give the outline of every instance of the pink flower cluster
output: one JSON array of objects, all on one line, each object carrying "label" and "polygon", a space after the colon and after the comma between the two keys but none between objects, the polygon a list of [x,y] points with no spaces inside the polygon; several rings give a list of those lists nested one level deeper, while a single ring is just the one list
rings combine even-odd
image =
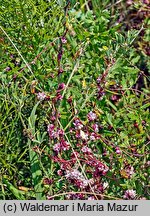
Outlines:
[{"label": "pink flower cluster", "polygon": [[96,123],[92,125],[92,127],[95,133],[96,131],[98,134],[99,131],[99,127],[97,123]]},{"label": "pink flower cluster", "polygon": [[[70,132],[75,132],[75,137],[80,140],[81,140],[85,143],[89,142],[87,141],[92,141],[97,140],[101,137],[100,136],[98,133],[99,131],[99,127],[97,123],[94,123],[91,125],[90,126],[93,130],[92,132],[89,130],[89,126],[88,124],[87,126],[83,125],[83,124],[79,118],[76,118],[74,121],[73,126],[74,124],[74,128],[73,129],[72,127]],[[88,121],[89,124],[95,120],[97,120],[97,116],[94,112],[90,111],[87,115]]]},{"label": "pink flower cluster", "polygon": [[[101,181],[102,176],[106,175],[109,169],[107,165],[106,165],[98,159],[96,157],[93,150],[89,146],[96,140],[100,139],[100,135],[98,133],[100,129],[98,122],[97,124],[98,117],[94,111],[90,111],[87,115],[87,121],[83,123],[79,117],[76,117],[72,125],[73,127],[69,129],[70,133],[71,139],[76,147],[70,155],[70,159],[64,159],[66,154],[63,154],[65,151],[70,149],[70,145],[65,139],[64,131],[61,129],[55,126],[56,119],[50,124],[48,126],[48,131],[50,139],[54,141],[53,150],[56,154],[52,158],[54,162],[59,163],[60,167],[57,173],[60,176],[64,176],[68,182],[76,187],[80,190],[85,190],[88,192],[94,192],[100,194],[104,192],[105,188]],[[79,160],[82,166],[84,162],[86,175],[85,177],[75,166]],[[76,195],[69,194],[70,199],[81,199],[85,198],[85,195]],[[58,92],[65,87],[61,84],[58,88]],[[86,196],[87,199],[94,199],[94,196]],[[92,177],[88,180],[88,175]]]},{"label": "pink flower cluster", "polygon": [[122,152],[120,148],[118,147],[115,148],[116,154],[121,154]]},{"label": "pink flower cluster", "polygon": [[63,37],[62,36],[61,41],[63,44],[67,43],[67,41],[65,37]]},{"label": "pink flower cluster", "polygon": [[83,124],[82,123],[79,119],[80,118],[76,118],[74,121],[73,125],[75,126],[75,129],[79,130],[83,128]]},{"label": "pink flower cluster", "polygon": [[91,154],[92,152],[91,148],[86,147],[88,146],[83,146],[81,150],[83,153],[87,154]]},{"label": "pink flower cluster", "polygon": [[64,131],[62,129],[58,128],[56,129],[54,124],[49,124],[48,126],[48,130],[47,128],[49,135],[49,136],[51,139],[55,139],[58,138],[58,139],[64,136]]},{"label": "pink flower cluster", "polygon": [[130,165],[127,166],[123,169],[125,170],[127,175],[128,175],[128,178],[130,178],[135,174],[134,169],[134,167]]},{"label": "pink flower cluster", "polygon": [[107,166],[103,163],[97,160],[93,157],[92,156],[91,160],[88,161],[88,165],[92,166],[95,170],[93,173],[93,177],[97,177],[106,175],[106,173],[107,173],[109,169],[108,166]]},{"label": "pink flower cluster", "polygon": [[51,140],[57,140],[60,142],[55,143],[54,147],[53,145],[53,150],[57,153],[61,151],[65,151],[70,149],[70,145],[69,144],[64,138],[64,132],[63,130],[59,128],[55,128],[55,125],[53,124],[49,124],[48,127],[48,133]]},{"label": "pink flower cluster", "polygon": [[136,191],[132,189],[130,190],[125,191],[124,198],[125,199],[129,200],[133,200],[136,196]]},{"label": "pink flower cluster", "polygon": [[93,121],[97,119],[97,116],[94,112],[90,111],[87,116],[89,121]]},{"label": "pink flower cluster", "polygon": [[66,179],[67,179],[72,183],[76,185],[78,187],[82,189],[84,189],[89,186],[90,182],[91,184],[93,180],[91,178],[90,180],[86,179],[85,178],[82,174],[82,173],[77,170],[78,169],[74,169],[69,171],[68,169],[66,172],[66,176],[65,174]]},{"label": "pink flower cluster", "polygon": [[46,98],[46,94],[43,92],[39,92],[37,95],[37,99],[41,101],[45,100]]},{"label": "pink flower cluster", "polygon": [[53,150],[56,152],[65,151],[70,149],[70,146],[68,142],[64,140],[62,140],[58,143],[57,143],[53,146]]}]

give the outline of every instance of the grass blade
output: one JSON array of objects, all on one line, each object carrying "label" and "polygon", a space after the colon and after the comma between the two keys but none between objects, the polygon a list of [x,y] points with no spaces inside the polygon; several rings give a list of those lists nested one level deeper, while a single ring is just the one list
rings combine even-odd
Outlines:
[{"label": "grass blade", "polygon": [[[34,141],[33,143],[30,139],[28,139],[29,151],[31,167],[32,178],[33,182],[34,190],[36,194],[36,198],[37,200],[41,200],[45,199],[45,197],[43,193],[42,180],[42,172],[40,168],[40,164],[39,159],[37,153],[35,153],[33,149],[34,145]],[[35,134],[35,130],[36,114],[36,110],[39,104],[39,101],[34,107],[29,118],[29,130],[33,136]]]}]

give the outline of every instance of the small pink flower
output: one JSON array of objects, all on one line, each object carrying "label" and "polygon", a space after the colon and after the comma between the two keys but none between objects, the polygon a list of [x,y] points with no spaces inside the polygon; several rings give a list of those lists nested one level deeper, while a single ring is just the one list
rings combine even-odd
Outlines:
[{"label": "small pink flower", "polygon": [[14,59],[14,55],[12,54],[10,54],[10,58],[13,59]]},{"label": "small pink flower", "polygon": [[63,174],[62,170],[58,170],[57,173],[59,176],[62,176]]},{"label": "small pink flower", "polygon": [[69,130],[70,133],[73,133],[74,131],[73,127],[72,129],[71,127]]},{"label": "small pink flower", "polygon": [[107,166],[100,162],[97,162],[96,169],[94,174],[97,176],[104,175],[102,176],[106,175],[107,171],[108,173],[109,168]]},{"label": "small pink flower", "polygon": [[54,122],[56,120],[56,116],[52,116],[51,115],[50,120]]},{"label": "small pink flower", "polygon": [[88,134],[81,130],[80,131],[80,137],[82,140],[86,140],[87,142],[88,138]]},{"label": "small pink flower", "polygon": [[61,148],[60,143],[56,143],[53,147],[53,149],[55,152],[59,152]]},{"label": "small pink flower", "polygon": [[124,196],[122,196],[126,199],[131,200],[135,198],[136,196],[136,191],[132,189],[130,190],[126,190]]},{"label": "small pink flower", "polygon": [[68,180],[68,178],[71,179],[84,179],[83,175],[76,169],[74,169],[70,171],[68,170],[67,169],[66,174],[65,176]]},{"label": "small pink flower", "polygon": [[75,136],[77,139],[80,139],[80,132],[78,131],[76,131]]},{"label": "small pink flower", "polygon": [[97,117],[97,116],[94,112],[90,111],[87,116],[89,121],[92,121],[96,119]]},{"label": "small pink flower", "polygon": [[97,84],[100,84],[101,80],[101,77],[98,77],[97,80]]},{"label": "small pink flower", "polygon": [[63,98],[63,96],[59,93],[58,92],[56,97],[55,98],[56,103],[58,100],[62,100]]},{"label": "small pink flower", "polygon": [[93,132],[92,132],[90,136],[90,140],[92,141],[96,140],[97,135]]},{"label": "small pink flower", "polygon": [[58,85],[58,89],[57,90],[58,92],[63,90],[65,88],[65,84],[63,83],[62,83]]},{"label": "small pink flower", "polygon": [[59,128],[58,127],[57,133],[59,137],[63,137],[64,135],[64,130]]},{"label": "small pink flower", "polygon": [[48,178],[44,178],[43,180],[43,184],[47,185],[51,185],[54,181],[53,179]]},{"label": "small pink flower", "polygon": [[97,140],[100,138],[100,135],[99,135],[94,132],[92,132],[90,136],[90,140],[92,141]]},{"label": "small pink flower", "polygon": [[85,179],[86,180],[80,181],[80,188],[84,189],[85,188],[89,185],[89,181]]},{"label": "small pink flower", "polygon": [[70,146],[68,142],[64,140],[62,140],[60,144],[61,146],[61,150],[65,151],[70,149]]},{"label": "small pink flower", "polygon": [[65,151],[70,149],[70,146],[68,142],[64,140],[61,140],[60,143],[56,143],[53,147],[53,150],[56,152]]},{"label": "small pink flower", "polygon": [[58,72],[58,75],[62,74],[64,71],[61,67]]},{"label": "small pink flower", "polygon": [[84,196],[86,195],[82,194],[77,194],[77,199],[84,199]]},{"label": "small pink flower", "polygon": [[135,171],[134,173],[134,167],[130,165],[129,165],[125,167],[125,170],[129,178],[130,178],[134,175]]},{"label": "small pink flower", "polygon": [[88,154],[92,153],[92,150],[89,148],[85,146],[83,147],[82,147],[81,151],[84,153]]},{"label": "small pink flower", "polygon": [[122,153],[119,147],[116,147],[115,149],[117,154],[121,154]]},{"label": "small pink flower", "polygon": [[61,40],[63,44],[67,43],[67,41],[65,37],[62,37]]},{"label": "small pink flower", "polygon": [[112,101],[117,101],[119,99],[117,95],[112,95],[111,98]]},{"label": "small pink flower", "polygon": [[49,124],[48,127],[48,132],[52,130],[54,130],[55,127],[54,124]]},{"label": "small pink flower", "polygon": [[76,169],[72,169],[74,170],[67,170],[66,172],[66,176],[65,174],[66,179],[67,179],[74,184],[79,188],[83,189],[87,187],[89,185],[90,181],[90,180],[84,178],[84,177],[81,172],[80,172]]},{"label": "small pink flower", "polygon": [[83,125],[79,119],[75,119],[74,123],[72,124],[76,127],[74,128],[80,130],[83,128]]},{"label": "small pink flower", "polygon": [[37,95],[37,99],[41,101],[45,99],[46,99],[46,94],[43,92],[39,92]]},{"label": "small pink flower", "polygon": [[55,127],[54,124],[49,124],[48,127],[47,132],[48,130],[49,136],[51,139],[58,137],[57,136],[57,134],[55,130],[54,131]]},{"label": "small pink flower", "polygon": [[97,167],[100,172],[105,170],[105,166],[104,165],[100,163]]},{"label": "small pink flower", "polygon": [[99,132],[99,127],[97,123],[96,123],[92,125],[92,127],[95,132]]}]

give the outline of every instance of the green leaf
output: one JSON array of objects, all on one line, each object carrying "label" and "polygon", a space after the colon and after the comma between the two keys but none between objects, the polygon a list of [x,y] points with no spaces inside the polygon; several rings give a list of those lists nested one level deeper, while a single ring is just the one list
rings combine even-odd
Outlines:
[{"label": "green leaf", "polygon": [[116,112],[117,110],[116,106],[111,102],[112,101],[107,100],[107,104],[111,106]]},{"label": "green leaf", "polygon": [[145,109],[149,107],[150,107],[150,103],[146,103],[148,104],[144,104],[141,108],[141,109]]},{"label": "green leaf", "polygon": [[[29,151],[31,167],[32,178],[34,187],[35,195],[36,193],[36,198],[37,200],[41,200],[45,199],[44,190],[42,184],[42,173],[40,165],[40,162],[37,154],[32,148],[34,147],[33,144],[39,142],[35,140],[31,141],[32,140],[28,139]],[[36,113],[36,110],[40,102],[38,102],[34,107],[29,118],[29,129],[31,129],[32,135],[35,135],[35,129],[36,117],[37,117],[35,113]]]},{"label": "green leaf", "polygon": [[25,195],[24,197],[25,193],[25,192],[19,190],[12,185],[7,179],[3,178],[2,181],[4,185],[5,183],[7,187],[18,200],[25,200]]}]

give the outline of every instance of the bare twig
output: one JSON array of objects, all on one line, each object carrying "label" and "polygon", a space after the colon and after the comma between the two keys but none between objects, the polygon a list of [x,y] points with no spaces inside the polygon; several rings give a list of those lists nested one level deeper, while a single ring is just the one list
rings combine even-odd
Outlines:
[{"label": "bare twig", "polygon": [[71,194],[69,195],[74,194],[82,194],[91,195],[95,195],[99,196],[104,197],[115,200],[121,200],[121,198],[110,196],[102,194],[100,194],[89,192],[78,192],[72,191],[74,192],[69,192],[61,193],[50,196],[49,197],[50,199],[61,196],[67,195]]}]

